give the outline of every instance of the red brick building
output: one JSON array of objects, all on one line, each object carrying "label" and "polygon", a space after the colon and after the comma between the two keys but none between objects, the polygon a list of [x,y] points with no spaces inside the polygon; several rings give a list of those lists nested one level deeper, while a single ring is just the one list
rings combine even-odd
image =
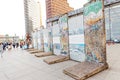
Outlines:
[{"label": "red brick building", "polygon": [[70,7],[67,1],[68,0],[46,0],[46,15],[47,19],[48,19],[55,16],[66,13],[70,11],[75,10],[71,7]]}]

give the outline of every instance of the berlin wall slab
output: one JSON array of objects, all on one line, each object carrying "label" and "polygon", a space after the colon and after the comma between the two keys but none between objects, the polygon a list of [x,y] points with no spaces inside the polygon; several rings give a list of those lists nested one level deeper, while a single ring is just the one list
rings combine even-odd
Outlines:
[{"label": "berlin wall slab", "polygon": [[108,68],[108,65],[107,64],[103,64],[94,62],[84,62],[80,63],[71,67],[64,69],[63,72],[68,75],[77,80],[84,80],[88,78],[93,75],[95,75],[95,74],[104,70]]},{"label": "berlin wall slab", "polygon": [[84,24],[85,32],[84,30],[85,34],[85,50],[87,61],[94,61],[98,63],[106,63],[106,40],[105,27],[104,12],[102,11],[104,11],[103,7],[104,9],[103,4],[103,0],[101,0],[97,1],[99,0],[94,1],[96,0],[91,0],[91,2],[85,5],[84,10]]},{"label": "berlin wall slab", "polygon": [[38,39],[37,31],[34,31],[32,34],[32,41],[34,49],[38,49],[38,45],[37,47],[38,43],[38,41],[37,37]]},{"label": "berlin wall slab", "polygon": [[69,49],[68,51],[69,46],[69,42],[68,27],[68,22],[67,24],[68,20],[68,17],[67,14],[64,15],[60,17],[58,23],[60,24],[55,24],[53,28],[53,47],[54,45],[53,49],[53,51],[54,49],[53,54],[57,55],[49,58],[44,59],[45,62],[49,64],[57,63],[60,62],[65,61],[69,59]]},{"label": "berlin wall slab", "polygon": [[77,80],[84,80],[93,75],[108,68],[108,65],[106,61],[106,40],[105,27],[104,10],[104,0],[90,0],[90,2],[86,4],[85,3],[84,10],[84,27],[85,31],[84,29],[85,41],[85,47],[86,61],[74,66],[68,68],[63,71],[66,74],[76,79]]},{"label": "berlin wall slab", "polygon": [[41,29],[37,31],[37,43],[38,41],[37,45],[37,49],[43,51],[44,51],[44,46],[43,42],[44,44],[43,37],[43,29]]},{"label": "berlin wall slab", "polygon": [[47,28],[43,30],[43,34],[44,44],[44,52],[52,52],[52,35],[51,28]]},{"label": "berlin wall slab", "polygon": [[60,30],[58,22],[57,24],[58,21],[54,22],[53,21],[53,26],[52,30],[53,34],[52,32],[53,36],[53,54],[56,55],[60,55],[61,53],[61,49],[60,36]]}]

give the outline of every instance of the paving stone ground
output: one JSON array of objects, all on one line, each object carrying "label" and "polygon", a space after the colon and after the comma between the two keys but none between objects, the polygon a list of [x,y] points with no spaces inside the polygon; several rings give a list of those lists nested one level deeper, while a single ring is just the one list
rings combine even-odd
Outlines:
[{"label": "paving stone ground", "polygon": [[[38,58],[33,55],[35,54],[30,54],[30,53],[24,50],[18,49],[13,49],[10,51],[5,51],[3,55],[3,58],[0,57],[0,80],[74,80],[74,79],[63,73],[63,69],[73,66],[74,65],[79,63],[71,60],[70,60],[63,62],[50,65],[47,64],[42,60],[48,57],[46,57]],[[96,75],[89,78],[86,80],[120,80],[120,44],[115,44],[113,45],[107,46],[107,61],[109,65],[109,69],[101,72]]]}]

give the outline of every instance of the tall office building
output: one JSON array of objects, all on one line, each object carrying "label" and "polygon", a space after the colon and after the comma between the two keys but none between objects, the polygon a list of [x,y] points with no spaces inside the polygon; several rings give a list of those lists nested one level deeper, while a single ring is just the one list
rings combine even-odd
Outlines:
[{"label": "tall office building", "polygon": [[48,19],[55,16],[66,13],[70,11],[75,10],[71,7],[70,7],[67,1],[68,0],[46,0],[46,15],[47,19]]},{"label": "tall office building", "polygon": [[25,20],[25,32],[29,34],[30,34],[31,30],[29,28],[29,19],[28,6],[28,0],[24,0],[24,8]]},{"label": "tall office building", "polygon": [[24,0],[24,4],[25,18],[26,30],[26,34],[29,33],[27,34],[31,35],[31,32],[35,29],[41,26],[41,22],[40,15],[41,14],[40,11],[40,3],[35,1],[36,0]]}]

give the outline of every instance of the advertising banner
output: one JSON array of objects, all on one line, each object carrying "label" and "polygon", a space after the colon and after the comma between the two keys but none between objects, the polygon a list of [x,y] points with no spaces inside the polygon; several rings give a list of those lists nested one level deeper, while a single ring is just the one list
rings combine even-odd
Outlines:
[{"label": "advertising banner", "polygon": [[84,19],[85,35],[85,42],[86,48],[85,52],[86,50],[87,60],[89,61],[93,61],[102,63],[106,62],[106,40],[105,31],[104,20],[104,16],[103,12],[104,14],[103,10],[104,12],[103,0],[95,0],[97,1],[92,1],[92,2],[85,5],[84,8]]},{"label": "advertising banner", "polygon": [[67,15],[63,15],[63,16],[59,18],[60,34],[60,38],[61,48],[61,54],[66,56],[70,54],[68,54],[69,40],[68,27],[68,16]]},{"label": "advertising banner", "polygon": [[73,61],[74,60],[82,62],[85,61],[85,57],[84,46],[85,48],[84,44],[85,46],[84,41],[84,36],[83,21],[83,15],[79,15],[79,16],[72,17],[68,19],[69,31],[69,45],[70,57]]},{"label": "advertising banner", "polygon": [[53,34],[53,53],[56,55],[60,55],[61,48],[60,43],[60,29],[58,23],[54,23],[53,26],[52,30]]}]

